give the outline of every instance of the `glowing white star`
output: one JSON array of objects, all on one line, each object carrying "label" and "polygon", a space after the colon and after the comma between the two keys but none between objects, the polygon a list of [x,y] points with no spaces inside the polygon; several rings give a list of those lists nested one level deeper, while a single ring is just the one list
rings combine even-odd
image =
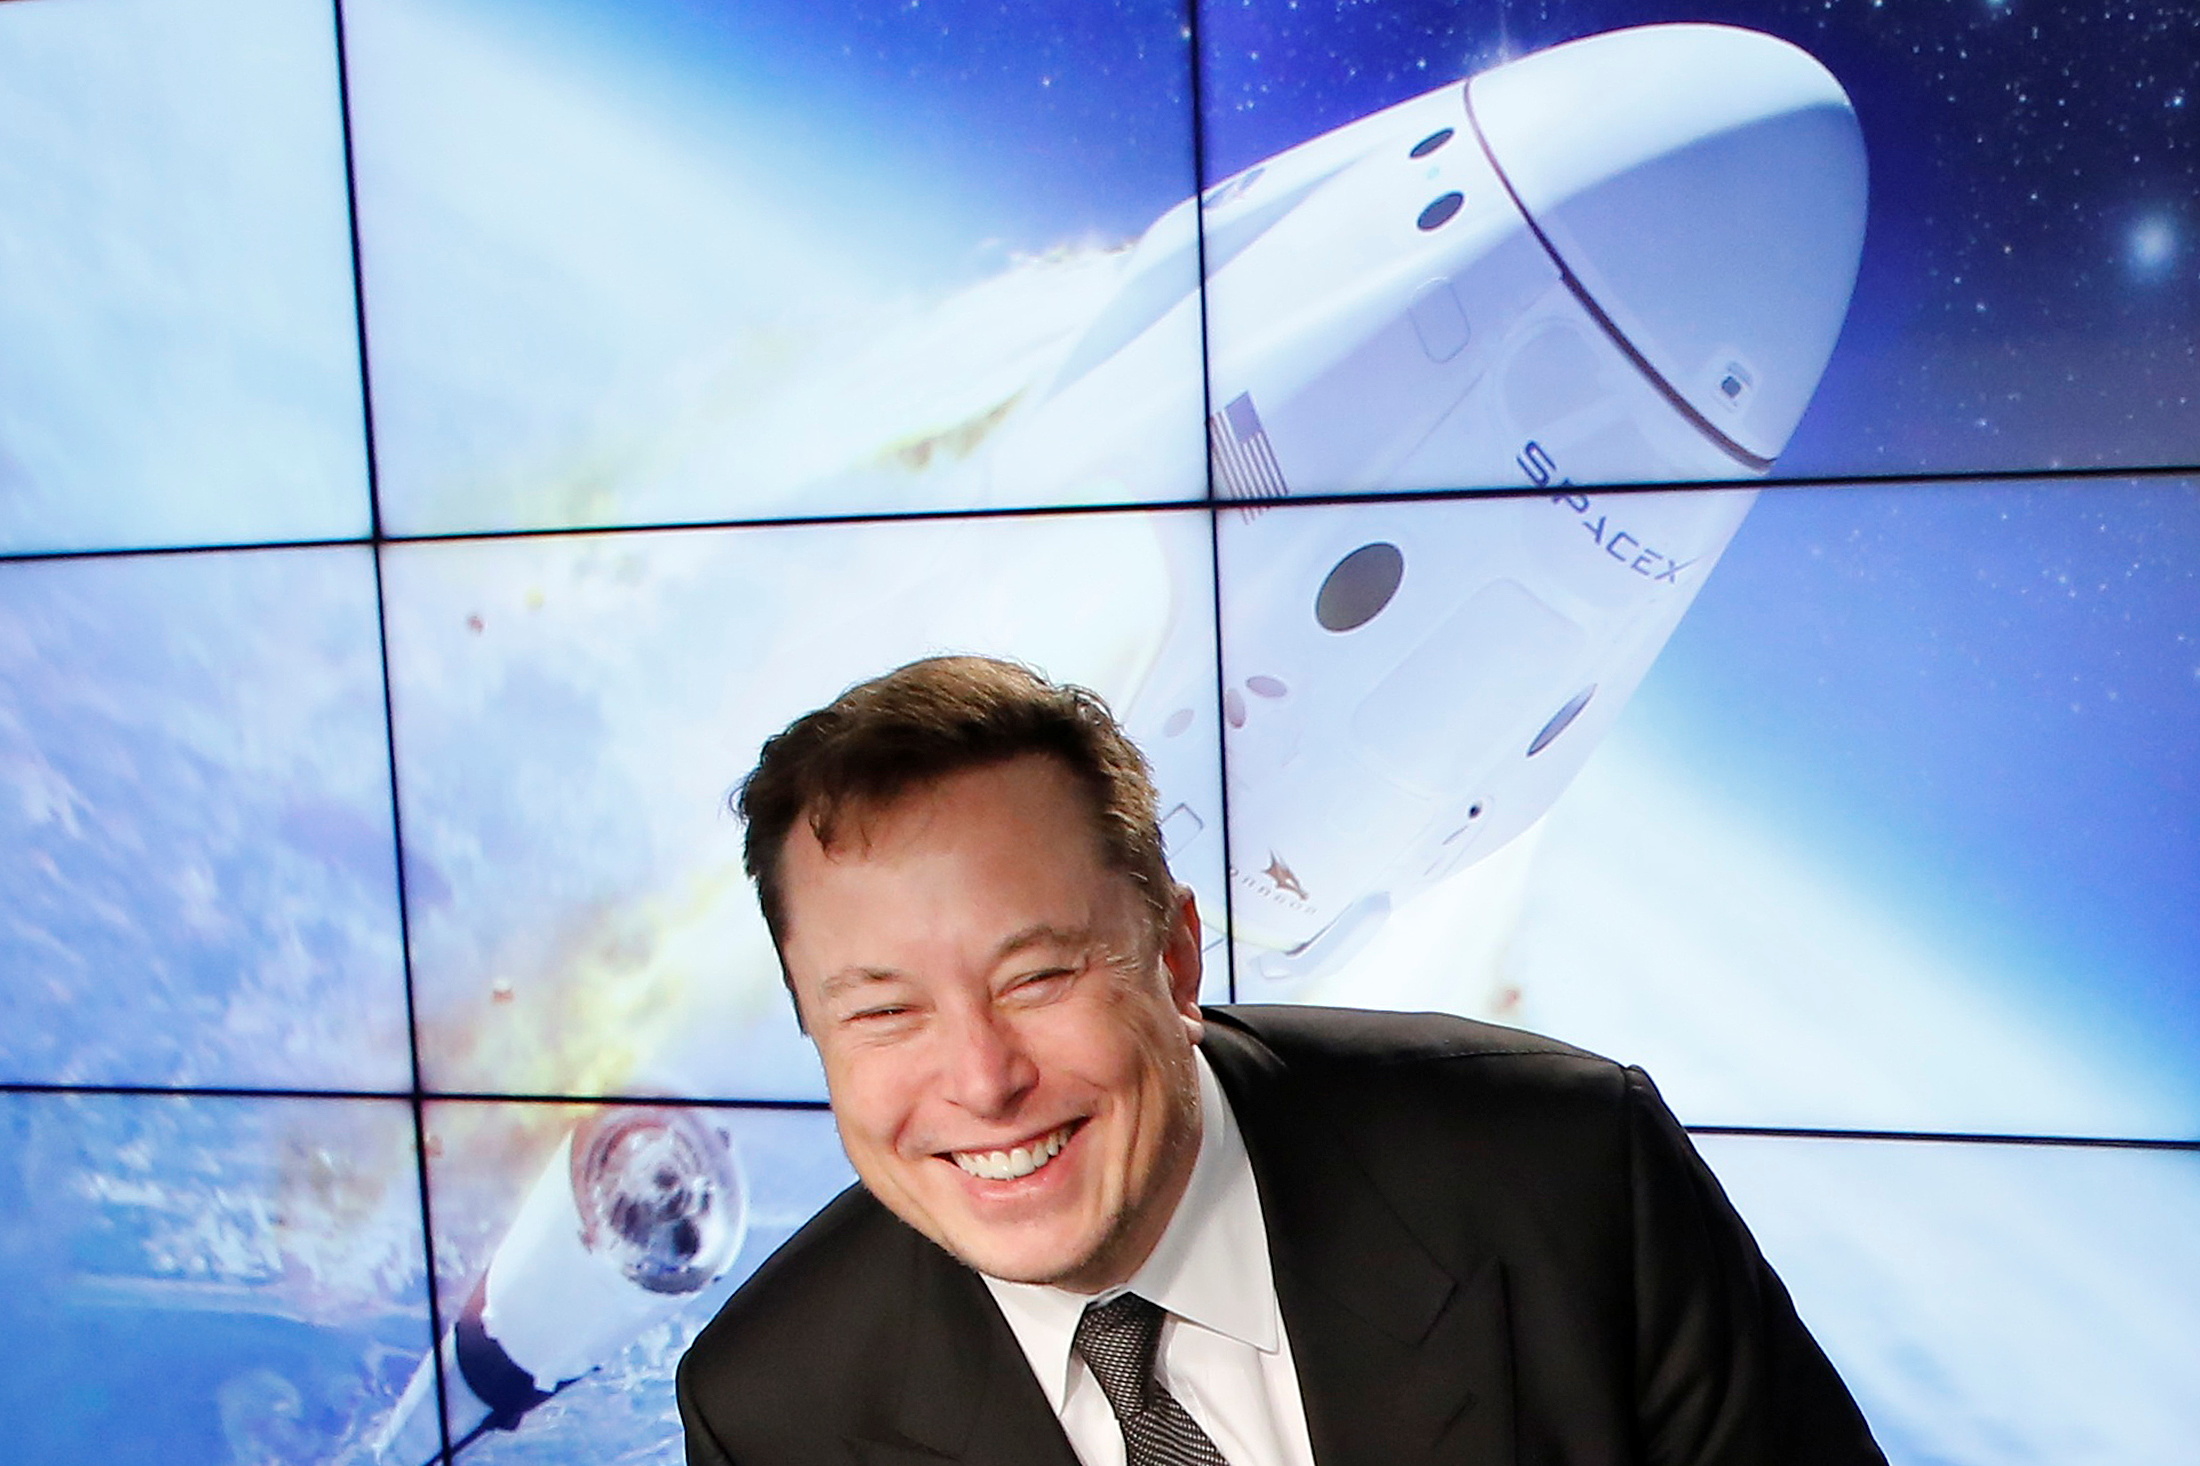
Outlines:
[{"label": "glowing white star", "polygon": [[2126,240],[2127,260],[2136,273],[2150,276],[2162,273],[2178,253],[2179,243],[2178,233],[2172,221],[2162,215],[2151,215],[2140,220],[2132,226]]}]

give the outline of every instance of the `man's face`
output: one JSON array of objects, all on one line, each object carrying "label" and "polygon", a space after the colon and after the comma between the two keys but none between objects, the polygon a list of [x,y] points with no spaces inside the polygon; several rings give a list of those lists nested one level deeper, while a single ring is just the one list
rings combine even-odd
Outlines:
[{"label": "man's face", "polygon": [[1065,766],[1045,755],[950,774],[842,833],[829,854],[799,820],[783,848],[784,957],[805,1022],[821,1056],[843,1145],[866,1187],[901,1218],[969,1265],[996,1277],[1097,1291],[1127,1279],[1157,1242],[1184,1189],[1197,1148],[1198,928],[1189,894],[1180,890],[1168,931],[1160,936],[1133,880],[1104,865],[1087,798]]}]

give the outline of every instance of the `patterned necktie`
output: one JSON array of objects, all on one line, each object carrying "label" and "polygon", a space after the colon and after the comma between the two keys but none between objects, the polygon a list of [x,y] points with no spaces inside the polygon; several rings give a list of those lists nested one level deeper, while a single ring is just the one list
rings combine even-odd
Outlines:
[{"label": "patterned necktie", "polygon": [[1100,1385],[1117,1418],[1124,1437],[1129,1466],[1228,1466],[1219,1449],[1158,1379],[1156,1372],[1157,1352],[1164,1314],[1156,1304],[1127,1292],[1103,1305],[1087,1306],[1076,1329],[1073,1345]]}]

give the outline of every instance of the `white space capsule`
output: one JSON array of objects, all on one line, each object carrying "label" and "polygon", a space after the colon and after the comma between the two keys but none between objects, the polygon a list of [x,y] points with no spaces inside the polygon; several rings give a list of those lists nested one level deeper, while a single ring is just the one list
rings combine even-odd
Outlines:
[{"label": "white space capsule", "polygon": [[[746,1190],[729,1139],[705,1114],[687,1109],[610,1107],[591,1115],[570,1133],[539,1178],[440,1345],[454,1447],[492,1429],[514,1430],[528,1411],[611,1358],[722,1275],[739,1252],[746,1234]],[[378,1460],[412,1466],[435,1460],[441,1448],[435,1413],[435,1360],[423,1359],[376,1443]]]},{"label": "white space capsule", "polygon": [[[1206,194],[1213,413],[1208,444],[1216,494],[1245,502],[1220,527],[1233,924],[1259,978],[1290,983],[1348,957],[1399,901],[1517,836],[1550,807],[1639,682],[1745,514],[1754,491],[1596,494],[1585,486],[1747,478],[1769,470],[1814,392],[1845,315],[1861,248],[1867,188],[1860,132],[1844,91],[1816,60],[1784,41],[1728,26],[1660,24],[1559,45],[1379,113],[1239,174]],[[1273,514],[1264,505],[1295,495],[1481,487],[1549,492],[1451,505],[1352,503]],[[1181,710],[1141,705],[1135,732],[1151,746],[1168,744]],[[1188,808],[1181,821],[1212,827],[1215,812]]]},{"label": "white space capsule", "polygon": [[[1233,497],[1517,485],[1521,482],[1633,483],[1757,475],[1771,466],[1813,393],[1847,310],[1863,236],[1867,180],[1860,131],[1840,84],[1806,52],[1765,34],[1720,25],[1664,24],[1611,32],[1553,47],[1383,110],[1246,169],[1165,213],[1128,254],[1117,290],[997,443],[990,470],[1003,502],[1173,495],[1213,464],[1218,492]],[[1204,260],[1212,416],[1207,445],[1187,444],[1182,417],[1185,364],[1201,357],[1200,261]]]}]

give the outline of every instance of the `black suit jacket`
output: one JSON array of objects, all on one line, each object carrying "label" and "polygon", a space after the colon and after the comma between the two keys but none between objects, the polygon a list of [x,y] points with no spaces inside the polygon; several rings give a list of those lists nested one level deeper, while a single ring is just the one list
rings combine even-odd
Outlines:
[{"label": "black suit jacket", "polygon": [[[1279,1008],[1210,1009],[1204,1049],[1241,1125],[1263,1209],[1279,1299],[1319,1466],[1395,1466],[1412,1462],[1733,1466],[1883,1463],[1860,1414],[1717,1185],[1642,1073],[1529,1034],[1451,1018]],[[678,1394],[691,1466],[965,1462],[970,1466],[1076,1466],[1076,1459],[1018,1345],[979,1277],[899,1221],[859,1186],[838,1197],[759,1269],[697,1339],[680,1366]]]}]

